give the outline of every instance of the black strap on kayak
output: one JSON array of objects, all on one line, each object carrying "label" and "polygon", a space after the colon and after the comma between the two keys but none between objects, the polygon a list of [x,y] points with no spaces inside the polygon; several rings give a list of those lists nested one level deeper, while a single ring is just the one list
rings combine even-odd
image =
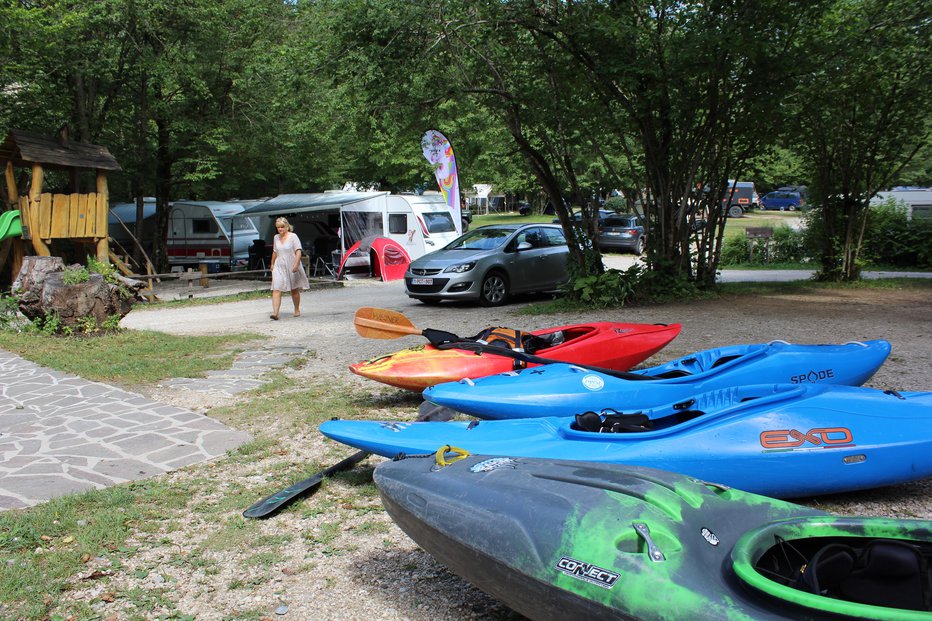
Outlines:
[{"label": "black strap on kayak", "polygon": [[468,340],[453,333],[429,328],[422,330],[422,334],[433,346],[438,347],[443,344],[458,342]]},{"label": "black strap on kayak", "polygon": [[508,357],[526,363],[543,364],[563,363],[627,380],[638,381],[652,381],[656,378],[639,374],[631,373],[595,366],[546,358],[523,352],[467,341],[441,343],[435,346],[439,349],[461,349],[479,354],[485,353]]}]

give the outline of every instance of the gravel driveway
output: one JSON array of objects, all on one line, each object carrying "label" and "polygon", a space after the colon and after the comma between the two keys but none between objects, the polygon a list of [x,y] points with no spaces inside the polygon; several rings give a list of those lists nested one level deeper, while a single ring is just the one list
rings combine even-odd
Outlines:
[{"label": "gravel driveway", "polygon": [[[702,349],[728,344],[761,342],[776,339],[802,343],[835,343],[884,337],[892,343],[892,355],[868,385],[903,390],[927,390],[932,359],[932,291],[930,287],[799,290],[648,307],[585,312],[559,316],[525,316],[516,314],[528,301],[496,309],[462,305],[428,306],[406,299],[399,283],[353,282],[343,288],[307,292],[303,297],[301,318],[292,318],[290,300],[284,299],[280,321],[270,321],[270,299],[213,305],[133,311],[122,321],[126,328],[159,330],[176,334],[212,334],[254,332],[271,336],[277,344],[299,344],[317,352],[297,374],[312,379],[327,379],[338,389],[342,382],[369,382],[346,371],[347,364],[424,341],[418,336],[386,341],[359,338],[353,329],[353,314],[359,306],[378,306],[402,312],[417,326],[444,329],[468,336],[491,324],[527,329],[592,320],[683,324],[682,333],[651,362],[665,360]],[[172,599],[178,610],[202,620],[247,618],[236,612],[247,609],[264,610],[267,619],[282,602],[290,607],[286,619],[408,619],[424,621],[471,619],[496,620],[517,619],[513,613],[448,572],[415,546],[382,514],[369,514],[368,520],[383,520],[385,531],[364,535],[350,523],[342,523],[346,553],[324,557],[308,535],[333,516],[297,509],[260,523],[261,535],[270,537],[286,533],[305,533],[304,538],[282,550],[282,560],[266,571],[272,579],[246,591],[228,586],[241,576],[244,553],[232,551],[210,557],[219,569],[212,575],[191,575],[165,567],[172,582]],[[803,501],[824,510],[840,513],[932,519],[932,480],[919,483]],[[327,448],[313,429],[280,444],[282,460],[327,461]],[[194,523],[170,535],[178,547],[208,537],[207,526]],[[334,481],[324,493],[307,501],[309,507],[341,500],[343,482]],[[221,480],[243,480],[245,465],[218,466],[211,474]],[[147,555],[157,563],[165,543],[153,543]],[[253,471],[274,472],[276,462],[251,464]],[[160,400],[172,400],[172,392],[158,393]],[[249,480],[261,487],[263,479],[252,474]],[[199,473],[169,475],[179,479]],[[373,404],[372,418],[380,414]]]}]

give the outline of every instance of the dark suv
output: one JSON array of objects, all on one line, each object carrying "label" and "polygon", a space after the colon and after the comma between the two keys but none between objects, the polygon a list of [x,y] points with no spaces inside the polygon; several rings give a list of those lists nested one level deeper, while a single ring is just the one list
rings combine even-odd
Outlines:
[{"label": "dark suv", "polygon": [[598,245],[601,250],[628,250],[637,255],[641,255],[645,249],[646,239],[644,228],[636,215],[628,214],[615,214],[600,220],[598,231]]}]

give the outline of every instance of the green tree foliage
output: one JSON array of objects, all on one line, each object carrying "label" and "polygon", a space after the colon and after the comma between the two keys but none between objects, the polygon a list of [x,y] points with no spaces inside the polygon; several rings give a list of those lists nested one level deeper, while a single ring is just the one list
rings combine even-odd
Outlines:
[{"label": "green tree foliage", "polygon": [[[481,181],[556,207],[573,248],[573,274],[597,276],[603,270],[595,238],[597,200],[613,189],[624,190],[627,210],[643,211],[649,230],[649,283],[713,284],[723,240],[728,179],[754,178],[762,191],[789,182],[807,182],[821,210],[820,259],[824,278],[856,278],[869,197],[886,184],[929,182],[930,39],[927,0],[725,0],[718,2],[651,0],[628,2],[529,0],[466,3],[450,0],[190,0],[4,1],[0,1],[0,125],[51,133],[68,123],[75,138],[108,145],[124,169],[111,177],[111,196],[122,198],[156,194],[164,236],[168,201],[179,198],[248,198],[339,187],[348,182],[397,190],[437,188],[420,150],[420,137],[429,127],[442,131],[455,145],[462,189]],[[584,210],[581,222],[568,217],[573,208]]]},{"label": "green tree foliage", "polygon": [[818,240],[821,280],[853,280],[859,277],[864,237],[869,221],[869,199],[893,181],[904,166],[929,141],[929,114],[932,109],[932,23],[929,19],[928,3],[921,0],[839,0],[822,15],[809,43],[813,60],[800,80],[794,116],[800,149],[812,173],[811,196],[821,215]]}]

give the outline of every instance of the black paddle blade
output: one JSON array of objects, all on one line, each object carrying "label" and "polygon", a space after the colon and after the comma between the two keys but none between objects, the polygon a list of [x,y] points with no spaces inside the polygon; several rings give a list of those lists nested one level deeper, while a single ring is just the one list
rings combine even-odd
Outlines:
[{"label": "black paddle blade", "polygon": [[262,518],[270,516],[285,506],[318,486],[323,479],[339,472],[350,469],[356,464],[368,457],[370,453],[360,451],[316,474],[279,491],[257,502],[245,510],[242,515],[246,518]]},{"label": "black paddle blade", "polygon": [[419,415],[416,420],[418,421],[437,422],[443,422],[451,420],[456,414],[456,412],[444,406],[437,405],[425,400],[419,407]]}]

